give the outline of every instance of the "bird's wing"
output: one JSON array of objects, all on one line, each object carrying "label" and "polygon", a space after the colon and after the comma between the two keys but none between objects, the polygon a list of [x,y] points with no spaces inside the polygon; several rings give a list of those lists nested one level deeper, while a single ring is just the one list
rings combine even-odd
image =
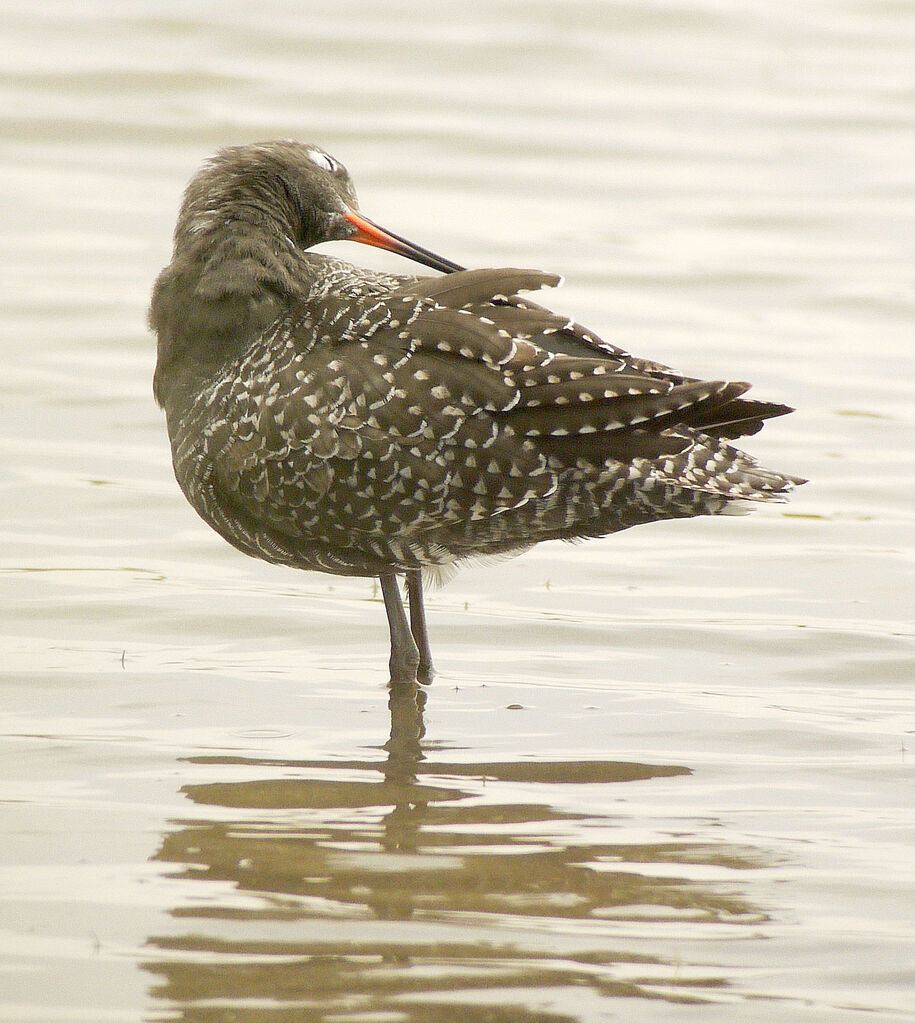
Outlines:
[{"label": "bird's wing", "polygon": [[359,299],[330,298],[279,322],[240,363],[219,421],[234,425],[213,438],[210,453],[219,486],[230,501],[251,518],[291,537],[321,537],[329,543],[359,546],[381,558],[391,557],[391,537],[405,549],[439,530],[500,515],[549,496],[557,487],[557,472],[581,459],[599,467],[609,460],[676,457],[693,444],[692,436],[668,428],[695,418],[715,419],[715,410],[739,406],[746,384],[688,379],[632,357],[555,314],[518,298],[518,293],[557,283],[555,275],[511,269],[464,272],[407,282],[393,292]]},{"label": "bird's wing", "polygon": [[[598,336],[595,332],[532,301],[524,292],[561,283],[561,277],[530,270],[506,269],[482,269],[406,283],[400,288],[404,293],[422,294],[447,307],[472,312],[481,317],[491,317],[497,321],[499,328],[532,341],[540,347],[556,354],[607,360],[617,373],[649,377],[675,385],[703,382],[698,378],[686,375],[659,362],[638,357]],[[792,408],[783,404],[740,398],[723,403],[716,398],[690,406],[688,423],[724,440],[757,433],[766,420],[792,412]]]}]

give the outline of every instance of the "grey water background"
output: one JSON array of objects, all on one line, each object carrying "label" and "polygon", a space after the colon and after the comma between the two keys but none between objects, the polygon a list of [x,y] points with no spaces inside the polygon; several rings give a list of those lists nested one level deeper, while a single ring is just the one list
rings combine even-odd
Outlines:
[{"label": "grey water background", "polygon": [[[0,1020],[398,1023],[402,1021],[905,1020],[915,1016],[915,830],[913,826],[913,324],[915,16],[911,3],[682,0],[638,2],[202,2],[6,0],[0,6],[0,758]],[[798,406],[746,445],[769,465],[812,478],[790,504],[735,518],[659,524],[575,547],[548,544],[515,561],[469,569],[430,598],[430,622],[440,673],[425,707],[388,701],[384,610],[372,582],[293,573],[243,559],[197,521],[173,483],[162,417],[150,398],[154,345],[143,324],[152,279],[166,261],[182,186],[218,145],[282,136],[318,142],[350,166],[368,216],[466,265],[530,265],[566,275],[550,303],[629,349],[698,375],[753,380],[758,395]],[[401,268],[396,258],[360,246],[327,249],[368,266]]]}]

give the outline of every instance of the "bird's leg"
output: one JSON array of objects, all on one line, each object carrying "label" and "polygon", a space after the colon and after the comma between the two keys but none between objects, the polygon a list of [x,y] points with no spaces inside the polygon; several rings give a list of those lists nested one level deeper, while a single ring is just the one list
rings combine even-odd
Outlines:
[{"label": "bird's leg", "polygon": [[390,670],[392,684],[415,684],[417,680],[417,671],[420,661],[420,655],[409,626],[400,593],[398,577],[393,574],[379,576],[389,625],[391,641]]},{"label": "bird's leg", "polygon": [[412,635],[419,653],[418,681],[424,685],[432,682],[435,672],[427,630],[425,609],[423,595],[421,569],[411,569],[406,572],[407,591],[409,600],[410,624]]}]

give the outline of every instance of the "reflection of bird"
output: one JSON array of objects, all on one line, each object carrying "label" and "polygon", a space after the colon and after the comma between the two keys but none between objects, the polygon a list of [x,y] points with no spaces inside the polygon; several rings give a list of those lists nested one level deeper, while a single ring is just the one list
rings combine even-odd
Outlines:
[{"label": "reflection of bird", "polygon": [[[783,405],[744,400],[747,384],[693,379],[623,351],[518,294],[560,283],[556,275],[521,269],[467,270],[379,227],[359,214],[348,172],[316,146],[283,141],[223,149],[191,180],[178,218],[173,258],[156,282],[149,319],[159,339],[154,393],[166,411],[177,479],[191,504],[212,527],[241,551],[270,562],[346,575],[380,577],[391,633],[391,680],[428,681],[433,673],[422,600],[421,570],[439,571],[469,556],[517,553],[543,540],[598,536],[653,520],[729,512],[738,500],[776,501],[801,480],[763,469],[726,440],[760,430],[763,419],[791,411]],[[348,239],[388,249],[448,274],[433,278],[374,273],[306,250],[319,242]],[[412,621],[407,620],[396,580],[405,573]]]}]

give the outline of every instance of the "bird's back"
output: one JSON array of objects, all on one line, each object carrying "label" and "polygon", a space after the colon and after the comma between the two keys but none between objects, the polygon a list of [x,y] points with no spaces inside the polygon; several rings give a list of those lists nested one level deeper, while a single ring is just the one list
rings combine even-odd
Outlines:
[{"label": "bird's back", "polygon": [[559,281],[554,275],[514,268],[465,271],[438,278],[400,278],[358,270],[343,262],[310,254],[300,258],[307,285],[284,303],[275,322],[169,407],[166,401],[178,480],[200,514],[237,547],[266,560],[358,576],[449,563],[464,557],[518,551],[546,539],[598,536],[651,520],[724,512],[737,500],[780,500],[797,479],[762,469],[727,440],[758,431],[764,419],[790,409],[741,398],[748,385],[688,378],[617,349],[575,324],[519,296]]}]

